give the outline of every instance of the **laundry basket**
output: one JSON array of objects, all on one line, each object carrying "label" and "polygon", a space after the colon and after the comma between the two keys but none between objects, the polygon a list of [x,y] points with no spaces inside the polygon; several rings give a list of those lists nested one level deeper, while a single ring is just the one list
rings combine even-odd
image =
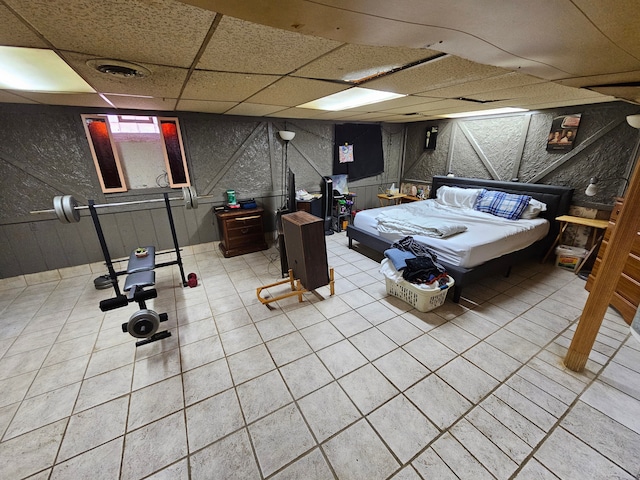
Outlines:
[{"label": "laundry basket", "polygon": [[386,290],[388,294],[396,297],[408,303],[421,312],[427,312],[441,306],[445,302],[448,291],[454,284],[454,279],[448,275],[448,282],[444,288],[424,289],[404,280],[398,283],[386,277]]}]

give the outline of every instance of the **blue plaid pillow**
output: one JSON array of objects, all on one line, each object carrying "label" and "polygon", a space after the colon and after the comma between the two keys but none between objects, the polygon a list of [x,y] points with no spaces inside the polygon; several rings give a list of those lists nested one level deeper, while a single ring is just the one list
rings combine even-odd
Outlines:
[{"label": "blue plaid pillow", "polygon": [[511,194],[499,191],[493,191],[484,189],[478,196],[474,209],[478,211],[489,213],[494,215],[512,220],[518,220],[531,200],[531,196],[523,195]]}]

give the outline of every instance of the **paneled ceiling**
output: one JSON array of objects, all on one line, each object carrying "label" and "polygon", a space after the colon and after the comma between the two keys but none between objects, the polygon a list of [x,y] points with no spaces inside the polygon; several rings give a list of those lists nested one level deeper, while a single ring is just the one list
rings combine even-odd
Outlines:
[{"label": "paneled ceiling", "polygon": [[[473,0],[209,0],[0,0],[0,45],[53,49],[96,90],[95,94],[69,94],[0,90],[0,102],[79,106],[160,111],[191,111],[235,115],[355,121],[411,122],[434,118],[446,114],[502,107],[541,109],[604,102],[620,99],[640,104],[640,17],[637,0],[543,0],[533,1]],[[408,95],[402,98],[337,112],[313,110],[298,105],[356,86]],[[106,59],[132,63],[148,70],[148,76],[127,78],[98,71],[93,67]]]}]

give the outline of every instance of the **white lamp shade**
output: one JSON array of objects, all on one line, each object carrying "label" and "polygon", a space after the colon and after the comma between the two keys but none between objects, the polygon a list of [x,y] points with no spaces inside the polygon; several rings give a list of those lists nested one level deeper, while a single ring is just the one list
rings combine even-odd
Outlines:
[{"label": "white lamp shade", "polygon": [[640,129],[640,114],[635,114],[637,115],[628,115],[626,118],[628,124],[633,127],[637,129]]},{"label": "white lamp shade", "polygon": [[284,140],[287,141],[288,141],[292,140],[295,136],[295,132],[283,130],[278,132],[280,137]]},{"label": "white lamp shade", "polygon": [[585,191],[585,195],[588,196],[595,196],[598,192],[597,184],[598,180],[595,176],[590,179],[590,182]]}]

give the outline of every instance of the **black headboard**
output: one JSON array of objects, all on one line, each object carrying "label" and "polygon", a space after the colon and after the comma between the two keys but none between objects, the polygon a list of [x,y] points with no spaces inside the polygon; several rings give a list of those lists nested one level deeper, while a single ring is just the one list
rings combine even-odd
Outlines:
[{"label": "black headboard", "polygon": [[553,220],[558,216],[568,213],[574,189],[567,187],[550,185],[500,181],[474,178],[438,176],[434,176],[431,187],[430,198],[435,198],[437,189],[444,185],[465,188],[485,188],[489,190],[497,190],[509,193],[522,194],[530,195],[531,197],[543,202],[547,205],[547,210],[541,213],[539,216],[547,219],[554,224]]}]

